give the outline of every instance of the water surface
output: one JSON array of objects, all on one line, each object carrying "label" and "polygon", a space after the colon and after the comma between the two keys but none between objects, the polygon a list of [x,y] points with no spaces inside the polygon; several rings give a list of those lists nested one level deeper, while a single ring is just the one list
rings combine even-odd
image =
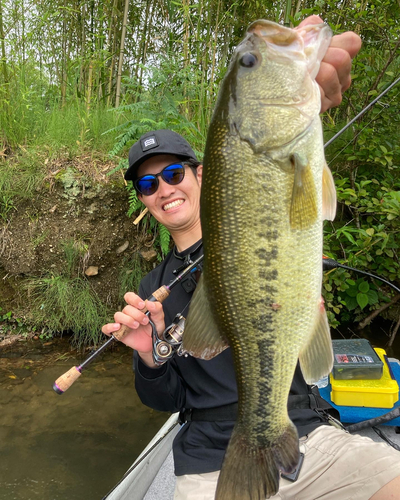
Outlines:
[{"label": "water surface", "polygon": [[117,350],[105,353],[100,361],[95,361],[64,395],[57,395],[52,388],[53,381],[71,367],[82,362],[71,354],[62,354],[69,351],[67,339],[44,345],[38,340],[0,353],[0,500],[100,500],[115,485],[167,418],[167,414],[153,411],[140,403],[134,388],[134,377],[131,366],[131,350],[120,344]]}]

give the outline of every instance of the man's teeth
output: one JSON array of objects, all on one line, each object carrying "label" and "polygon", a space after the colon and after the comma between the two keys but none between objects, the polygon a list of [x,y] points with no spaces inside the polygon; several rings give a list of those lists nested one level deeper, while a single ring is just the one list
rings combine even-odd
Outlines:
[{"label": "man's teeth", "polygon": [[168,210],[174,207],[176,207],[180,205],[185,201],[181,199],[180,200],[176,200],[170,203],[164,205],[163,208],[164,211]]}]

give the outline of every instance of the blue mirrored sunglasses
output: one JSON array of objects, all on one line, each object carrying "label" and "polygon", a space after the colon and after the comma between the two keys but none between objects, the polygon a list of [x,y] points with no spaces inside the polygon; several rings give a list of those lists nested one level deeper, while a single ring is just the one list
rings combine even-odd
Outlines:
[{"label": "blue mirrored sunglasses", "polygon": [[137,191],[144,196],[148,196],[153,194],[157,191],[159,184],[158,176],[160,176],[167,184],[172,185],[176,185],[180,183],[184,179],[185,173],[185,168],[183,164],[178,163],[174,163],[167,166],[160,172],[156,174],[150,174],[142,176],[138,178],[134,181],[134,185]]}]

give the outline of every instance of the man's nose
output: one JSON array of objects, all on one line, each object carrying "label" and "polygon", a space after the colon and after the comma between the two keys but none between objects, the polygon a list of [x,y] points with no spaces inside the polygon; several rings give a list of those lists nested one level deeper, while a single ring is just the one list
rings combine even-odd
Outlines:
[{"label": "man's nose", "polygon": [[161,178],[163,177],[159,177],[159,185],[158,189],[160,196],[165,197],[169,195],[175,191],[175,186],[168,183]]}]

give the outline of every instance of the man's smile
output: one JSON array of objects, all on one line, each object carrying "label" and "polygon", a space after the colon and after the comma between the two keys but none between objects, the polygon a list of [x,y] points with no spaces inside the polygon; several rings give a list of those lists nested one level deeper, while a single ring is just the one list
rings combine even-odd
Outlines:
[{"label": "man's smile", "polygon": [[177,207],[184,203],[184,200],[182,199],[178,199],[171,202],[167,203],[162,207],[164,211],[168,211],[169,209]]}]

